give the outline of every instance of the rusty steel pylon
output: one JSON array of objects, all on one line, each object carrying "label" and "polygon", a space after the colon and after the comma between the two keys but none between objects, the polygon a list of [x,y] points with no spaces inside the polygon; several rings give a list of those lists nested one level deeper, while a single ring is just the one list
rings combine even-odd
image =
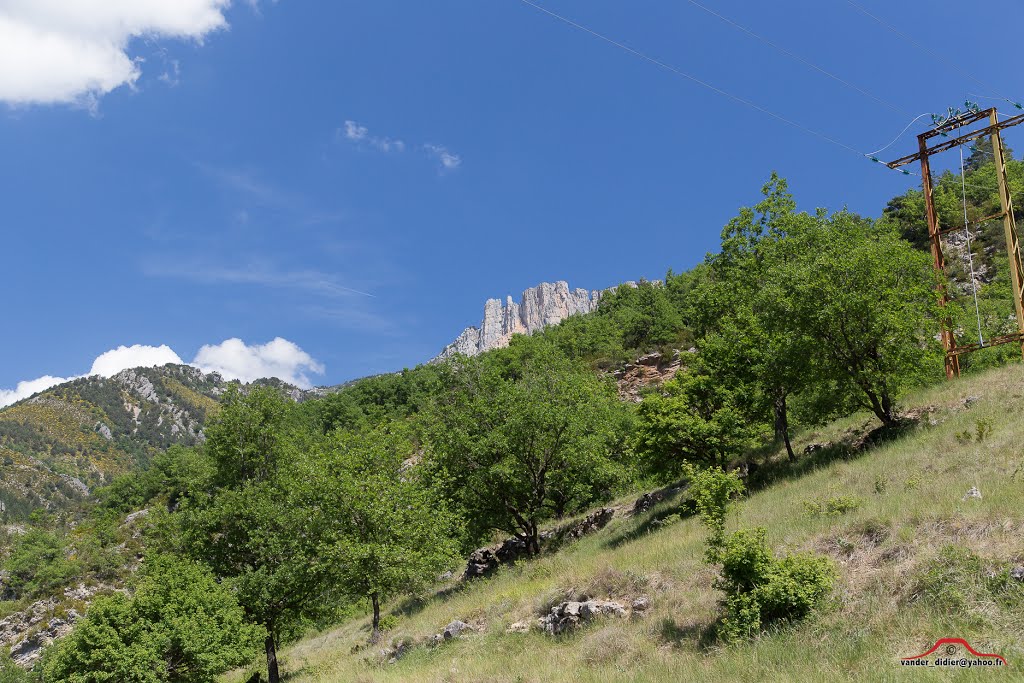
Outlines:
[{"label": "rusty steel pylon", "polygon": [[[931,156],[987,136],[991,136],[1002,212],[974,221],[972,225],[999,218],[1003,218],[1006,243],[1010,266],[1011,285],[1018,328],[1018,333],[994,337],[982,343],[957,344],[949,316],[942,320],[941,339],[945,352],[945,366],[947,379],[960,376],[959,355],[984,348],[1011,343],[1019,343],[1024,357],[1024,269],[1015,222],[1012,198],[1007,180],[1006,165],[1000,131],[1024,122],[1024,113],[999,122],[995,107],[956,115],[918,136],[919,152],[885,164],[894,169],[921,160],[922,181],[933,264],[937,277],[940,306],[945,308],[949,301],[946,283],[945,263],[941,241],[941,236],[970,226],[940,227],[934,201],[934,190],[929,160]],[[938,136],[949,137],[950,132],[971,125],[986,118],[990,121],[988,126],[928,147],[928,141]]]}]

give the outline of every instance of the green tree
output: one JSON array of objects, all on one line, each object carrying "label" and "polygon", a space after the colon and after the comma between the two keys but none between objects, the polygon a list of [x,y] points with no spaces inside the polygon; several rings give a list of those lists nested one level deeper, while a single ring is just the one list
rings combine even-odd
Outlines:
[{"label": "green tree", "polygon": [[376,642],[379,635],[381,602],[399,593],[417,590],[451,566],[458,557],[456,520],[420,480],[417,469],[405,461],[414,450],[407,440],[383,429],[360,433],[336,431],[318,455],[307,460],[301,474],[302,486],[309,499],[301,502],[304,507],[316,506],[334,511],[340,535],[334,547],[323,551],[343,572],[341,580],[344,592],[358,599],[369,599],[372,607],[371,641]]},{"label": "green tree", "polygon": [[786,240],[789,233],[813,221],[813,217],[796,211],[796,204],[787,189],[786,181],[774,173],[762,189],[764,199],[751,209],[745,208],[723,229],[721,252],[706,258],[707,277],[693,292],[695,313],[694,322],[699,338],[698,347],[705,366],[719,381],[730,385],[742,400],[737,406],[751,423],[772,421],[777,442],[783,443],[791,460],[795,458],[790,439],[788,401],[799,393],[807,381],[805,337],[771,325],[768,319],[774,309],[763,287],[767,272],[780,266],[787,253],[777,247]]},{"label": "green tree", "polygon": [[12,660],[6,648],[0,648],[0,683],[33,683],[38,679],[29,672],[23,669]]},{"label": "green tree", "polygon": [[688,462],[727,467],[730,461],[754,445],[760,432],[758,425],[747,420],[742,409],[743,393],[697,366],[681,372],[658,391],[647,396],[638,407],[634,444],[638,456],[646,469],[667,478],[676,478],[685,471]]},{"label": "green tree", "polygon": [[207,497],[187,500],[171,519],[171,527],[162,535],[165,544],[204,561],[234,592],[248,619],[264,628],[268,673],[271,683],[280,681],[276,647],[302,620],[321,616],[336,604],[339,566],[321,554],[322,548],[335,543],[338,533],[331,511],[311,503],[300,479],[295,476],[296,465],[307,453],[314,435],[294,429],[295,405],[274,388],[260,388],[229,394],[218,416],[208,427],[207,454],[212,458],[221,487]]},{"label": "green tree", "polygon": [[216,467],[214,482],[219,487],[231,487],[249,481],[267,481],[273,479],[278,470],[285,433],[293,417],[293,406],[278,390],[270,387],[254,387],[245,392],[232,383],[224,397],[221,410],[211,418],[206,428],[206,450]]},{"label": "green tree", "polygon": [[442,489],[463,508],[475,539],[492,529],[503,530],[523,540],[530,554],[539,552],[539,527],[542,520],[574,512],[595,501],[606,497],[626,479],[626,469],[620,449],[627,418],[612,386],[566,358],[554,345],[542,338],[516,338],[509,349],[457,360],[452,382],[441,396],[430,434],[430,457],[427,464]]},{"label": "green tree", "polygon": [[139,509],[159,498],[169,510],[174,510],[184,497],[208,494],[215,475],[213,462],[203,450],[174,445],[167,450],[157,454],[146,468],[132,472],[117,478],[110,485],[98,490],[96,494],[104,508],[124,513]]},{"label": "green tree", "polygon": [[845,211],[828,216],[820,212],[815,221],[805,229],[791,231],[773,252],[775,266],[767,271],[762,291],[770,307],[767,325],[770,332],[802,337],[808,362],[807,369],[817,385],[831,389],[874,413],[887,428],[896,424],[895,401],[901,390],[919,380],[927,365],[927,351],[934,326],[934,284],[927,256],[915,250],[886,223],[876,223]]},{"label": "green tree", "polygon": [[82,683],[140,683],[179,682],[200,683],[214,680],[219,673],[246,662],[256,653],[262,630],[246,623],[243,612],[228,589],[218,583],[208,568],[198,563],[167,556],[154,556],[146,559],[136,579],[132,597],[121,594],[99,598],[91,605],[85,618],[46,655],[44,669],[46,679]]},{"label": "green tree", "polygon": [[81,574],[83,569],[81,562],[74,558],[66,538],[58,532],[52,532],[36,527],[29,527],[26,533],[16,538],[9,555],[3,565],[10,576],[9,581],[10,585],[19,596],[37,597],[66,585]]},{"label": "green tree", "polygon": [[621,331],[623,345],[627,349],[641,351],[673,342],[678,338],[684,327],[679,312],[673,305],[666,288],[661,284],[642,280],[635,286],[623,284],[602,296],[597,316],[610,318]]}]

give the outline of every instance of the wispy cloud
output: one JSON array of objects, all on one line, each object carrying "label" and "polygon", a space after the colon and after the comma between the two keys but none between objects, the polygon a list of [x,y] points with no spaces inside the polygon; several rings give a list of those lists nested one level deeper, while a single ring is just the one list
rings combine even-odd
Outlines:
[{"label": "wispy cloud", "polygon": [[[404,152],[407,148],[407,144],[400,139],[376,135],[372,133],[368,127],[353,120],[345,120],[342,126],[336,130],[335,135],[337,140],[378,150],[385,153],[396,152]],[[451,171],[461,166],[462,158],[445,146],[430,143],[412,147],[434,159],[443,171]]]},{"label": "wispy cloud", "polygon": [[461,157],[443,146],[434,144],[426,144],[422,148],[437,159],[443,170],[453,170],[457,168],[461,165],[462,161]]},{"label": "wispy cloud", "polygon": [[406,144],[400,139],[372,135],[368,128],[352,120],[345,120],[343,127],[336,130],[336,136],[352,142],[365,144],[385,153],[406,151]]},{"label": "wispy cloud", "polygon": [[166,277],[174,277],[204,284],[249,284],[275,288],[283,288],[301,290],[327,297],[335,298],[357,296],[375,298],[374,294],[343,285],[333,275],[312,269],[282,270],[264,262],[254,262],[242,267],[224,266],[197,262],[192,264],[170,263],[146,263],[143,268],[144,273],[151,276]]},{"label": "wispy cloud", "polygon": [[165,71],[157,79],[171,87],[179,86],[181,73],[179,60],[175,59],[171,59],[167,61]]},{"label": "wispy cloud", "polygon": [[323,321],[336,326],[365,332],[370,331],[381,334],[392,335],[398,334],[402,331],[401,327],[392,319],[361,308],[357,308],[349,306],[335,306],[314,304],[300,306],[300,312],[309,318]]},{"label": "wispy cloud", "polygon": [[263,205],[279,207],[298,211],[305,209],[305,201],[300,197],[284,190],[262,179],[259,173],[250,169],[242,168],[226,168],[199,162],[194,164],[205,174],[223,187],[246,196],[255,202]]}]

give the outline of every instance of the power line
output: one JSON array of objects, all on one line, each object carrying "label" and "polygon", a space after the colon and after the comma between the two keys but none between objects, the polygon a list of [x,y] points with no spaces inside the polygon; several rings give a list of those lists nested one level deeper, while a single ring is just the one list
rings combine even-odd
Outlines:
[{"label": "power line", "polygon": [[[882,163],[877,159],[820,131],[810,128],[774,112],[764,107],[713,85],[678,68],[648,55],[535,3],[530,0],[519,0],[520,2],[578,30],[584,32],[652,64],[703,87],[719,95],[769,116],[781,122],[798,129],[848,151],[877,163]],[[904,175],[917,175],[903,169],[892,169]]]},{"label": "power line", "polygon": [[920,114],[916,117],[889,143],[883,147],[867,154],[867,156],[872,157],[884,151],[896,143],[916,121],[926,116],[933,115],[929,112]]},{"label": "power line", "polygon": [[851,89],[900,114],[909,115],[911,113],[875,95],[812,62],[806,58],[778,44],[706,6],[695,0],[687,0],[694,6],[758,40],[778,51],[799,62],[846,86]]},{"label": "power line", "polygon": [[[958,64],[937,53],[879,17],[873,14],[853,0],[845,0],[848,4],[861,13],[872,19],[888,30],[907,41],[926,54],[959,72],[979,85],[998,94],[997,90],[990,85],[976,77]],[[1015,104],[1017,103],[1000,94],[1000,98]]]},{"label": "power line", "polygon": [[995,97],[971,93],[967,93],[967,97],[974,97],[982,99],[986,99],[1000,101],[1005,101],[1013,105],[1018,109],[1024,110],[1024,104],[1004,97]]}]

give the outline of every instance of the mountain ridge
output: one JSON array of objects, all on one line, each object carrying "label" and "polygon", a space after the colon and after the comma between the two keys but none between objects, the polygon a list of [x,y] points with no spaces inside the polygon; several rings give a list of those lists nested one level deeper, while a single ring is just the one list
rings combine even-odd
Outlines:
[{"label": "mountain ridge", "polygon": [[[193,366],[169,364],[163,366],[130,368],[108,377],[96,375],[74,379],[39,392],[0,410],[0,519],[10,522],[26,518],[37,507],[50,511],[67,509],[88,496],[93,489],[146,462],[158,452],[174,445],[191,446],[203,442],[203,425],[232,381],[215,372],[207,373]],[[277,385],[296,402],[323,395],[332,389],[323,387],[305,390],[272,378],[241,384],[245,386]]]},{"label": "mountain ridge", "polygon": [[[544,282],[524,290],[517,304],[510,295],[504,299],[490,298],[485,302],[483,318],[479,326],[467,327],[430,362],[438,362],[458,354],[472,356],[497,348],[506,347],[514,334],[531,334],[548,326],[557,324],[572,315],[588,313],[596,309],[605,290],[570,289],[568,282],[562,279],[554,282]],[[627,286],[637,286],[634,281],[623,283]]]}]

